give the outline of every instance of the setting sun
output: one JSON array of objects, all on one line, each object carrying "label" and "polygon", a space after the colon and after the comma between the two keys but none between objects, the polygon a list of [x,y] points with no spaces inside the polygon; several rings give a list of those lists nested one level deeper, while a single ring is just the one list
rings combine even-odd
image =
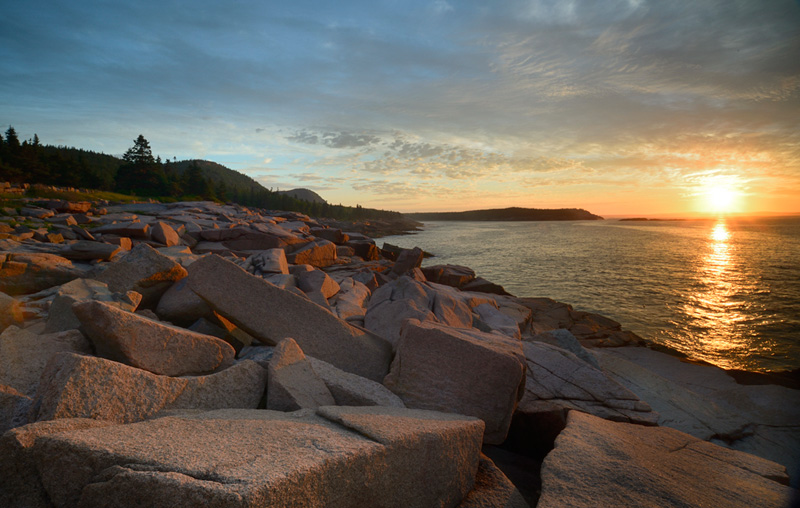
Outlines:
[{"label": "setting sun", "polygon": [[725,175],[719,174],[703,176],[696,181],[696,190],[695,195],[697,199],[697,208],[699,212],[718,214],[739,213],[743,212],[744,204],[742,201],[742,191],[743,183],[738,176],[727,174]]},{"label": "setting sun", "polygon": [[734,190],[728,187],[720,186],[715,187],[711,186],[706,190],[705,195],[706,203],[710,211],[721,213],[733,212],[736,208],[738,193]]}]

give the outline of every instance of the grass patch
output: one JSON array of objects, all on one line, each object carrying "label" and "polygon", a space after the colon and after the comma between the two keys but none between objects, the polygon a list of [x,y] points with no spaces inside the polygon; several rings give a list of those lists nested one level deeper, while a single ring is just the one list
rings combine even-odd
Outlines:
[{"label": "grass patch", "polygon": [[36,189],[32,188],[26,192],[26,197],[46,199],[56,199],[70,201],[96,201],[101,200],[125,202],[127,203],[143,199],[138,197],[129,195],[121,194],[109,191],[90,191],[86,192]]}]

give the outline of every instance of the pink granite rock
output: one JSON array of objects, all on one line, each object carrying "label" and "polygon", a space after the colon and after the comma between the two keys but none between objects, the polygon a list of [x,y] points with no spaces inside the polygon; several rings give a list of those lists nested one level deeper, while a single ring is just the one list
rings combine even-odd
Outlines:
[{"label": "pink granite rock", "polygon": [[31,420],[39,421],[66,418],[90,418],[125,423],[140,421],[152,417],[163,410],[184,409],[257,408],[261,400],[266,384],[267,370],[252,361],[243,361],[223,371],[205,376],[179,377],[162,376],[106,359],[69,353],[58,353],[51,358],[43,374],[35,398]]},{"label": "pink granite rock", "polygon": [[780,508],[789,506],[790,499],[798,493],[784,484],[789,482],[784,467],[768,460],[703,441],[673,429],[613,422],[576,411],[570,411],[566,428],[556,440],[554,449],[542,463],[542,491],[537,508],[617,506],[658,507],[717,506],[749,508],[754,506]]},{"label": "pink granite rock", "polygon": [[525,360],[520,342],[497,334],[490,334],[472,330],[456,329],[433,323],[410,320],[404,328],[390,372],[383,383],[402,399],[407,407],[453,412],[481,418],[486,424],[484,442],[499,445],[506,437],[514,410],[524,391],[525,383]]},{"label": "pink granite rock", "polygon": [[212,336],[200,334],[181,328],[160,323],[120,309],[103,302],[90,301],[73,304],[73,311],[81,322],[84,330],[95,346],[98,355],[158,374],[172,376],[208,373],[232,364],[235,353],[233,347],[224,341]]}]

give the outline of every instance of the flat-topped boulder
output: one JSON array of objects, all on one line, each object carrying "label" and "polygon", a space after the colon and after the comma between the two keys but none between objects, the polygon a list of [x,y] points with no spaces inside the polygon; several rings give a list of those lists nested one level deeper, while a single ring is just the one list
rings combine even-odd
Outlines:
[{"label": "flat-topped boulder", "polygon": [[475,279],[476,274],[471,268],[459,265],[435,265],[423,267],[422,270],[427,280],[432,282],[460,288]]},{"label": "flat-topped boulder", "polygon": [[221,243],[228,249],[239,251],[258,251],[276,248],[283,248],[287,246],[305,242],[303,238],[278,225],[266,223],[256,223],[229,228],[211,229],[204,229],[197,236],[202,240]]},{"label": "flat-topped boulder", "polygon": [[191,275],[187,279],[189,287],[219,313],[265,344],[275,345],[284,338],[291,337],[298,343],[305,353],[328,362],[343,370],[377,381],[381,381],[388,371],[391,358],[391,345],[380,337],[346,323],[307,299],[286,290],[281,289],[258,277],[253,276],[238,266],[217,256],[211,255],[194,262]]},{"label": "flat-topped boulder", "polygon": [[81,240],[69,245],[70,246],[59,253],[64,257],[71,260],[84,261],[98,260],[109,261],[123,250],[122,246],[108,243],[86,240]]},{"label": "flat-topped boulder", "polygon": [[249,257],[247,261],[253,269],[265,274],[271,273],[288,274],[289,268],[284,249],[275,248],[261,251]]},{"label": "flat-topped boulder", "polygon": [[[377,506],[411,508],[456,506],[472,489],[479,464],[482,423],[475,419],[440,413],[393,408],[351,408],[325,407],[318,410],[287,413],[263,410],[228,410],[170,416],[127,425],[89,426],[47,434],[44,428],[30,438],[23,438],[24,428],[2,440],[3,447],[13,449],[17,462],[33,464],[35,472],[29,480],[31,489],[41,488],[41,496],[57,506],[141,506],[160,507],[197,506],[236,507],[265,506],[352,507]],[[4,479],[12,493],[18,476]],[[9,507],[22,506],[11,499]]]},{"label": "flat-topped boulder", "polygon": [[[145,239],[149,238],[150,225],[139,220],[131,220],[133,221],[117,222],[108,223],[93,229],[93,235],[100,235],[111,234],[120,236]],[[105,220],[108,221],[108,216]]]},{"label": "flat-topped boulder", "polygon": [[56,353],[49,361],[43,373],[34,400],[34,409],[30,416],[31,422],[67,418],[90,418],[125,423],[140,421],[152,417],[162,411],[176,409],[257,408],[260,402],[267,382],[267,370],[252,361],[242,361],[227,369],[207,376],[181,377],[162,376],[106,359],[71,353]]},{"label": "flat-topped boulder", "polygon": [[756,456],[721,447],[673,429],[613,422],[576,411],[570,411],[566,427],[556,440],[555,447],[542,464],[542,490],[537,508],[614,506],[619,507],[742,507],[785,508],[799,493],[787,486],[788,479],[783,466]]},{"label": "flat-topped boulder", "polygon": [[68,259],[57,254],[37,252],[0,252],[0,291],[9,295],[29,294],[53,287],[87,275],[89,268],[75,265]]},{"label": "flat-topped boulder", "polygon": [[525,385],[525,360],[520,342],[501,335],[447,327],[433,323],[410,320],[404,328],[390,372],[383,383],[402,399],[407,407],[445,411],[479,417],[486,423],[485,443],[499,444],[505,439],[518,401],[522,397]]},{"label": "flat-topped boulder", "polygon": [[92,203],[88,201],[72,201],[54,199],[48,200],[37,201],[35,205],[45,208],[53,210],[60,213],[86,213],[91,209]]},{"label": "flat-topped boulder", "polygon": [[349,241],[350,238],[348,234],[343,233],[341,229],[314,227],[310,229],[310,233],[316,237],[322,238],[337,244],[343,244]]},{"label": "flat-topped boulder", "polygon": [[287,254],[287,259],[289,263],[296,264],[306,264],[318,267],[326,267],[331,265],[337,260],[337,251],[334,243],[324,239],[316,239]]},{"label": "flat-topped boulder", "polygon": [[43,219],[51,217],[55,215],[55,212],[49,209],[31,206],[26,207],[20,207],[20,215],[26,217],[34,217],[39,219]]},{"label": "flat-topped boulder", "polygon": [[73,304],[73,311],[82,324],[83,329],[92,341],[99,356],[120,362],[161,375],[173,376],[205,374],[232,364],[235,353],[234,348],[225,341],[209,335],[200,334],[179,327],[163,324],[99,301],[89,301]]}]

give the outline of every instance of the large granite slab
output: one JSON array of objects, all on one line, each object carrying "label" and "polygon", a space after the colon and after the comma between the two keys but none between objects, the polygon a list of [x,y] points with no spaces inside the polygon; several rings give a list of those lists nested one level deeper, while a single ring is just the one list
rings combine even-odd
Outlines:
[{"label": "large granite slab", "polygon": [[[37,475],[26,477],[32,489],[38,487],[55,506],[179,507],[188,506],[241,507],[386,507],[419,508],[456,506],[472,490],[479,463],[483,424],[478,420],[456,415],[396,408],[358,408],[324,407],[314,412],[310,410],[287,413],[264,410],[229,410],[180,414],[128,425],[90,426],[63,430],[49,434],[31,429],[32,435],[26,437],[26,427],[11,432],[0,441],[0,453],[19,463],[34,464]],[[8,465],[8,459],[0,459],[0,469],[11,472],[0,480],[11,493],[21,480]],[[5,501],[10,508],[24,506],[14,498]]]},{"label": "large granite slab", "polygon": [[537,508],[586,507],[668,507],[785,508],[798,492],[787,486],[788,477],[783,466],[756,456],[728,449],[696,438],[674,429],[613,422],[576,411],[570,411],[566,428],[556,440],[554,449],[542,463],[542,491]]},{"label": "large granite slab", "polygon": [[313,302],[296,294],[279,288],[260,278],[252,275],[233,263],[215,255],[209,255],[192,264],[192,272],[187,279],[188,286],[214,309],[248,333],[266,344],[275,345],[285,338],[293,338],[306,354],[330,363],[343,370],[380,382],[388,372],[392,353],[390,344],[376,335],[348,324]]}]

